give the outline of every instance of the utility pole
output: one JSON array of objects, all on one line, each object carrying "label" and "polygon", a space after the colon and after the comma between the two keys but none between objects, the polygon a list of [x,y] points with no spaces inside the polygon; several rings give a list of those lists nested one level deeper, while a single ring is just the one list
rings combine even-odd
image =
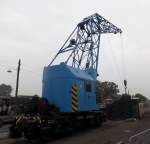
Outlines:
[{"label": "utility pole", "polygon": [[16,86],[15,96],[17,99],[18,95],[18,91],[19,81],[20,70],[21,62],[20,58],[18,62],[17,73]]}]

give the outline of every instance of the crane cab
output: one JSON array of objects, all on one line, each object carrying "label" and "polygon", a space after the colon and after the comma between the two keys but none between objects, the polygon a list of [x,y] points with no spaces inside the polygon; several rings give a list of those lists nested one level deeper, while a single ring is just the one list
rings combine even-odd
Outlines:
[{"label": "crane cab", "polygon": [[55,105],[59,108],[61,112],[76,112],[85,111],[96,110],[96,100],[95,87],[96,83],[95,80],[95,76],[91,74],[93,74],[92,70],[83,70],[75,68],[72,67],[65,64],[66,63],[60,63],[62,64],[52,66],[48,66],[44,68],[43,77],[43,89],[42,93],[43,97],[47,98],[50,104],[54,104]]}]

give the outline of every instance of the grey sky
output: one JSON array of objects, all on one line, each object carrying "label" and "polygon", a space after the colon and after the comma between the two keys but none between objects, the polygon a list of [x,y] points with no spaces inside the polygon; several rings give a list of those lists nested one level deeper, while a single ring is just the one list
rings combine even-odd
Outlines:
[{"label": "grey sky", "polygon": [[[115,24],[123,30],[122,36],[118,35],[114,35],[102,36],[99,65],[99,79],[104,81],[105,80],[115,81],[122,90],[122,82],[124,78],[127,78],[129,87],[131,93],[139,92],[147,96],[150,96],[149,85],[150,69],[149,65],[150,59],[150,44],[149,35],[150,31],[149,4],[148,0],[99,0],[32,0],[1,0],[0,3],[0,83],[4,83],[11,84],[15,89],[16,72],[15,70],[10,74],[6,72],[8,68],[15,68],[17,64],[18,59],[21,58],[22,64],[19,94],[41,94],[42,78],[42,74],[43,66],[47,65],[62,45],[77,23],[83,19],[83,18],[96,12],[103,16],[114,24]],[[123,47],[122,45],[123,40]]]}]

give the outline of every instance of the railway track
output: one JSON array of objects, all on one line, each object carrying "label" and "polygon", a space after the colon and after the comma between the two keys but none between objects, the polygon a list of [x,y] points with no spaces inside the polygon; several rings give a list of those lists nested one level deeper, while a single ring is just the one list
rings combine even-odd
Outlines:
[{"label": "railway track", "polygon": [[0,139],[4,139],[8,138],[9,134],[9,126],[5,126],[1,128],[0,129]]}]

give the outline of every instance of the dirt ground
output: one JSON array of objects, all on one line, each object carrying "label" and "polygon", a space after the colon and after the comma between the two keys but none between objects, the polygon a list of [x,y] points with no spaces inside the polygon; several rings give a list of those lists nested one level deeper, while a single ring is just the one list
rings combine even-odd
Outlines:
[{"label": "dirt ground", "polygon": [[[126,143],[128,143],[128,141],[129,137],[133,135],[142,131],[150,128],[150,114],[147,114],[144,119],[140,120],[132,121],[134,120],[125,121],[127,120],[119,121],[108,121],[103,124],[100,128],[95,129],[91,129],[87,131],[78,132],[72,135],[54,140],[48,143],[51,144],[91,144],[117,144],[118,142],[123,141]],[[0,144],[28,144],[30,143],[23,139],[16,140],[8,139],[7,139],[0,139]]]}]

